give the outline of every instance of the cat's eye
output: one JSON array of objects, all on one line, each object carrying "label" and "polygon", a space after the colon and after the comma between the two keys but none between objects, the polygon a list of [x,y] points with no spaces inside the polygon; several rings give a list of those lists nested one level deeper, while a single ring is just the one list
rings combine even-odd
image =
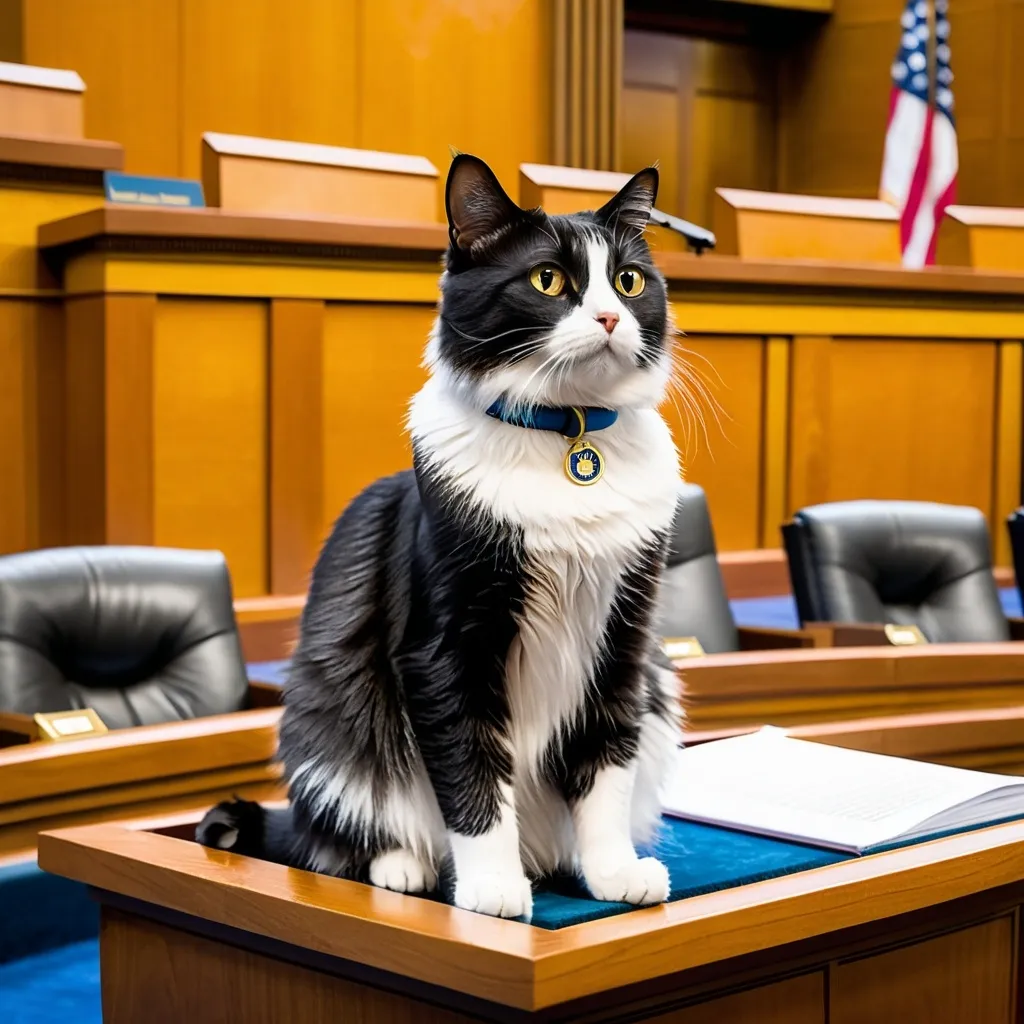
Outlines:
[{"label": "cat's eye", "polygon": [[530,274],[530,281],[534,288],[546,295],[553,297],[561,295],[565,288],[566,278],[564,273],[558,268],[550,264],[542,264],[533,268]]},{"label": "cat's eye", "polygon": [[628,297],[637,297],[645,290],[645,278],[642,272],[636,267],[624,267],[616,273],[614,281],[616,289],[621,294]]}]

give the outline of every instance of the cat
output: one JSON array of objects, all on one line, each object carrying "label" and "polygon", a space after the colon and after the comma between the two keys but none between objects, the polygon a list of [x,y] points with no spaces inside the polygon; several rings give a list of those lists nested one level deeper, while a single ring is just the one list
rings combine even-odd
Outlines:
[{"label": "cat", "polygon": [[671,880],[659,860],[637,854],[661,821],[657,790],[680,739],[679,683],[651,634],[657,590],[679,487],[678,454],[658,409],[671,375],[671,327],[665,286],[643,236],[659,185],[656,168],[639,171],[598,211],[557,217],[516,206],[483,160],[464,154],[454,157],[445,187],[449,234],[439,310],[424,362],[430,374],[407,414],[415,468],[372,483],[339,517],[314,570],[284,697],[279,749],[291,800],[286,810],[267,810],[247,801],[226,802],[209,811],[196,833],[202,843],[404,892],[444,889],[455,906],[496,916],[530,918],[534,879],[573,872],[596,899],[648,905],[666,900]]}]

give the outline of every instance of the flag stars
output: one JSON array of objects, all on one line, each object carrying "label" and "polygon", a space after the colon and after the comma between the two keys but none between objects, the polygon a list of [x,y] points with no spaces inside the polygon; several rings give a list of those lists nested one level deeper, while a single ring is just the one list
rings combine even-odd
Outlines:
[{"label": "flag stars", "polygon": [[891,73],[893,78],[897,81],[903,81],[906,77],[908,73],[908,69],[906,64],[900,61],[898,61],[893,64]]},{"label": "flag stars", "polygon": [[936,25],[936,34],[939,39],[947,39],[950,34],[950,25],[949,21],[945,19],[940,19]]},{"label": "flag stars", "polygon": [[920,72],[924,70],[926,66],[926,56],[919,50],[910,54],[907,60],[907,64],[912,71],[916,72]]},{"label": "flag stars", "polygon": [[919,44],[917,36],[912,32],[906,32],[902,38],[902,43],[905,49],[913,50],[917,48]]}]

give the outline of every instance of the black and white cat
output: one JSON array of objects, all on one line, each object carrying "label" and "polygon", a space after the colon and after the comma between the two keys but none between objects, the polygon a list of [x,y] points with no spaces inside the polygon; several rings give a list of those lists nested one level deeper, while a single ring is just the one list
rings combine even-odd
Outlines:
[{"label": "black and white cat", "polygon": [[664,865],[635,852],[659,823],[658,788],[679,739],[678,680],[658,660],[651,627],[665,545],[677,501],[680,469],[672,437],[658,410],[672,371],[666,289],[642,235],[657,192],[657,170],[643,170],[598,212],[555,217],[517,207],[481,160],[461,154],[453,162],[445,190],[450,233],[438,320],[427,350],[428,381],[412,402],[408,420],[416,468],[373,483],[339,518],[315,568],[285,697],[279,749],[291,791],[288,811],[268,811],[245,801],[223,804],[209,813],[197,831],[200,842],[405,892],[433,889],[442,874],[456,906],[503,917],[530,916],[532,879],[555,872],[575,872],[596,899],[643,904],[666,900],[670,882]]}]

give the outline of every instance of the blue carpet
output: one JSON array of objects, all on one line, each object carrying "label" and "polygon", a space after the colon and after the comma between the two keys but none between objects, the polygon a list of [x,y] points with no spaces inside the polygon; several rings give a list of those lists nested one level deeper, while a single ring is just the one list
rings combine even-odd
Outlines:
[{"label": "blue carpet", "polygon": [[95,936],[98,932],[99,922],[98,907],[88,896],[84,886],[67,879],[48,874],[40,870],[33,860],[0,867],[0,965],[18,959]]},{"label": "blue carpet", "polygon": [[0,965],[0,1021],[7,1024],[102,1024],[98,939],[80,942]]},{"label": "blue carpet", "polygon": [[[790,594],[770,597],[733,600],[730,604],[737,625],[789,629],[798,628],[799,621],[794,600]],[[1016,587],[1000,589],[1000,598],[1006,616],[1019,617],[1022,613],[1021,599]]]},{"label": "blue carpet", "polygon": [[280,686],[284,683],[289,663],[286,659],[281,661],[257,662],[247,664],[247,675],[251,681],[268,683]]}]

